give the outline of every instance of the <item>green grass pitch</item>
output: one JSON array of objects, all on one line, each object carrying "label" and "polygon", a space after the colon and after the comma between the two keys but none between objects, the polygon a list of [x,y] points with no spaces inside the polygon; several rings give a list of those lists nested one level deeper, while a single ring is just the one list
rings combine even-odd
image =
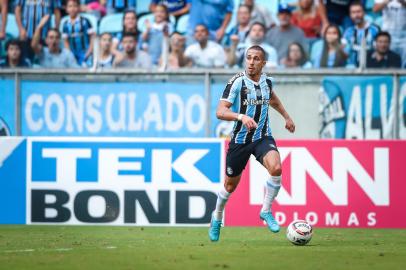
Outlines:
[{"label": "green grass pitch", "polygon": [[309,245],[300,247],[290,244],[285,237],[285,227],[279,234],[273,234],[265,228],[226,227],[222,229],[220,242],[216,243],[209,242],[206,228],[139,227],[67,226],[4,226],[0,227],[0,269],[54,269],[184,269],[188,270],[211,269],[339,269],[382,269],[389,270],[406,268],[406,230],[356,229],[316,229],[312,240]]}]

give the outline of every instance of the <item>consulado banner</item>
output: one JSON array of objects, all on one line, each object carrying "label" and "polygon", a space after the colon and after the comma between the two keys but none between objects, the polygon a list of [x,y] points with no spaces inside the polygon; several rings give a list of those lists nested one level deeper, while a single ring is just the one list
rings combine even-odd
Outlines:
[{"label": "consulado banner", "polygon": [[[220,139],[158,139],[74,137],[2,137],[0,144],[0,224],[126,225],[147,226],[208,226],[212,211],[216,205],[217,192],[224,180],[225,156],[228,145],[227,141]],[[406,228],[406,215],[402,215],[406,199],[403,193],[406,187],[404,165],[405,141],[356,141],[334,140],[300,141],[277,141],[283,164],[282,188],[273,206],[273,211],[281,226],[287,226],[293,219],[306,219],[313,225],[319,227],[371,228]],[[252,158],[243,173],[240,185],[230,198],[226,207],[225,226],[263,226],[259,217],[264,191],[264,185],[269,176],[264,168]]]},{"label": "consulado banner", "polygon": [[205,137],[206,120],[206,106],[204,84],[191,82],[186,84],[167,82],[68,82],[36,81],[23,81],[21,85],[21,95],[22,135],[27,136],[128,136],[146,137],[150,136],[159,137]]},{"label": "consulado banner", "polygon": [[[400,89],[397,99],[393,84],[393,78],[386,76],[352,76],[348,77],[338,76],[324,77],[320,94],[320,115],[321,121],[320,138],[329,138],[362,139],[392,139],[397,138],[395,131],[395,125],[399,130],[399,136],[402,140],[406,138],[406,77],[400,77]],[[398,120],[396,123],[396,115]]]},{"label": "consulado banner", "polygon": [[15,90],[14,92],[15,86],[14,81],[10,80],[4,80],[0,79],[0,136],[10,136],[16,134],[15,129],[15,119],[16,121],[15,112]]}]

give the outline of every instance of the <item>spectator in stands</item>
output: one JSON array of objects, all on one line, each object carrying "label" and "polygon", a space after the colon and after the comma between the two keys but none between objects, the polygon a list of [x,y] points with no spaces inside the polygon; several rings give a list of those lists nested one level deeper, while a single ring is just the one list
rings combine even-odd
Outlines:
[{"label": "spectator in stands", "polygon": [[253,22],[258,22],[264,25],[265,25],[266,29],[273,28],[271,27],[275,26],[275,21],[272,16],[270,10],[269,10],[265,7],[262,6],[255,3],[255,0],[245,0],[243,4],[247,6],[250,8],[251,14],[250,24],[255,23]]},{"label": "spectator in stands", "polygon": [[[61,0],[38,0],[34,1],[30,0],[16,0],[15,14],[16,22],[18,26],[19,30],[19,37],[22,42],[23,55],[31,60],[34,58],[34,53],[30,46],[35,32],[42,18],[53,13],[55,16],[55,27],[59,28],[60,21],[61,15],[60,11],[61,5]],[[44,40],[50,27],[50,20],[42,27],[42,32],[40,36],[41,41]]]},{"label": "spectator in stands", "polygon": [[234,42],[244,43],[248,35],[250,27],[250,21],[251,17],[250,12],[250,8],[246,5],[240,5],[238,9],[237,16],[237,22],[235,26],[228,32],[224,39],[224,45],[226,48],[230,46],[233,39]]},{"label": "spectator in stands", "polygon": [[224,68],[226,61],[226,56],[224,50],[220,45],[213,41],[209,40],[209,29],[204,25],[200,24],[196,26],[195,31],[194,37],[197,42],[187,47],[185,52],[185,56],[188,60],[188,66],[208,68]]},{"label": "spectator in stands", "polygon": [[[162,70],[169,69],[176,69],[187,66],[188,61],[184,54],[185,52],[185,42],[186,40],[184,36],[177,32],[173,32],[170,38],[169,50],[168,54],[162,54],[162,56],[160,60],[160,66]],[[165,55],[167,55],[167,58],[165,58]]]},{"label": "spectator in stands", "polygon": [[91,58],[93,51],[94,42],[95,36],[95,32],[89,20],[83,16],[79,15],[79,0],[67,0],[67,12],[70,18],[64,22],[62,30],[62,36],[64,43],[65,48],[70,50],[74,55],[79,65],[87,66],[91,66]]},{"label": "spectator in stands", "polygon": [[95,15],[98,19],[106,15],[107,11],[106,6],[105,8],[106,3],[106,0],[80,0],[80,11]]},{"label": "spectator in stands", "polygon": [[288,50],[286,57],[281,60],[281,66],[285,68],[311,68],[312,66],[311,62],[308,59],[307,53],[304,50],[301,44],[296,42],[294,42],[289,45]]},{"label": "spectator in stands", "polygon": [[124,33],[132,33],[138,40],[139,29],[138,31],[137,24],[137,16],[135,11],[133,10],[128,10],[124,12],[123,17],[123,27],[122,32],[120,32],[114,35],[113,41],[113,45],[112,47],[113,53],[117,53],[123,49],[121,44]]},{"label": "spectator in stands", "polygon": [[234,6],[234,0],[192,0],[188,28],[188,34],[192,35],[198,25],[206,25],[210,35],[211,40],[221,41],[224,35],[228,25],[231,19]]},{"label": "spectator in stands", "polygon": [[401,68],[401,60],[400,56],[396,53],[390,50],[391,37],[388,32],[379,32],[375,39],[375,50],[370,50],[367,54],[367,60],[366,64],[367,68]]},{"label": "spectator in stands", "polygon": [[141,50],[137,50],[137,40],[136,36],[132,33],[124,33],[122,40],[123,49],[123,53],[118,54],[115,59],[113,63],[113,67],[126,68],[139,68],[148,69],[152,67],[151,57],[145,52]]},{"label": "spectator in stands", "polygon": [[155,12],[157,5],[162,4],[166,6],[167,6],[170,15],[175,16],[176,20],[180,17],[185,14],[188,14],[191,6],[191,0],[151,0],[150,7],[149,7],[151,12]]},{"label": "spectator in stands", "polygon": [[319,10],[322,17],[327,17],[325,22],[341,26],[345,29],[353,25],[353,23],[349,16],[349,7],[352,3],[356,2],[360,2],[364,7],[364,0],[360,1],[361,0],[319,0]]},{"label": "spectator in stands", "polygon": [[141,40],[141,48],[147,52],[150,56],[154,65],[157,65],[159,61],[161,55],[164,38],[169,36],[173,31],[173,26],[169,20],[169,13],[168,8],[164,5],[159,4],[155,7],[154,16],[154,22],[145,21],[146,26],[146,30],[142,33]]},{"label": "spectator in stands", "polygon": [[324,67],[330,68],[341,67],[345,67],[347,58],[347,56],[344,50],[344,46],[341,42],[341,35],[340,28],[336,25],[328,25],[324,33],[324,36],[322,50],[317,50],[313,56],[312,54],[312,63],[315,68]]},{"label": "spectator in stands", "polygon": [[61,34],[57,28],[49,28],[46,37],[45,41],[46,47],[41,44],[41,34],[45,26],[48,22],[50,18],[50,14],[46,14],[40,21],[34,33],[31,44],[33,50],[38,57],[40,66],[46,68],[77,68],[79,67],[73,54],[71,51],[65,48],[60,49],[60,44]]},{"label": "spectator in stands", "polygon": [[[361,2],[353,2],[350,6],[350,15],[352,22],[353,20],[354,25],[347,28],[344,33],[344,38],[346,42],[346,52],[349,57],[347,62],[352,66],[359,66],[360,58],[359,60],[361,50],[366,50],[371,49],[374,40],[379,31],[379,27],[366,21],[364,17],[365,13],[363,5]],[[363,47],[362,43],[365,39],[365,48],[361,48]]]},{"label": "spectator in stands", "polygon": [[108,68],[112,68],[115,57],[111,50],[112,46],[112,36],[111,34],[106,32],[107,33],[103,33],[100,35],[99,48],[99,53],[96,64],[96,68],[102,68],[100,69]]},{"label": "spectator in stands", "polygon": [[391,49],[402,57],[402,61],[406,63],[406,0],[375,0],[375,3],[373,9],[376,12],[382,11],[382,30],[390,33],[391,39]]},{"label": "spectator in stands", "polygon": [[232,44],[228,53],[228,65],[233,67],[236,63],[240,68],[243,65],[246,51],[253,45],[258,45],[262,47],[265,51],[267,60],[266,67],[271,68],[277,67],[278,59],[277,51],[271,46],[265,42],[265,36],[266,30],[264,25],[258,22],[256,22],[251,25],[249,32],[249,35],[245,42],[238,44],[238,40],[234,40]]},{"label": "spectator in stands", "polygon": [[272,46],[277,50],[279,60],[286,56],[289,44],[296,42],[300,43],[305,50],[308,51],[308,45],[303,31],[299,28],[291,24],[291,18],[292,12],[290,7],[285,4],[280,4],[278,10],[279,26],[271,28],[268,32],[265,40]]},{"label": "spectator in stands", "polygon": [[0,24],[0,41],[4,39],[5,39],[6,35],[7,15],[8,13],[8,0],[0,0],[0,15],[1,19]]},{"label": "spectator in stands", "polygon": [[[136,7],[136,0],[107,0],[106,9],[107,7],[107,13],[110,14],[116,13],[123,12],[126,10],[131,10],[135,11]],[[146,0],[142,0],[144,1]]]},{"label": "spectator in stands", "polygon": [[310,39],[314,39],[320,36],[321,31],[322,27],[322,18],[319,13],[319,11],[314,4],[314,0],[299,0],[299,9],[292,14],[292,18],[291,20],[293,25],[295,25],[301,29],[302,29],[306,37]]},{"label": "spectator in stands", "polygon": [[14,39],[13,40],[9,40],[6,44],[6,54],[5,58],[0,60],[0,68],[17,68],[30,67],[31,65],[30,61],[27,59],[22,57],[21,49],[21,45],[19,41]]}]

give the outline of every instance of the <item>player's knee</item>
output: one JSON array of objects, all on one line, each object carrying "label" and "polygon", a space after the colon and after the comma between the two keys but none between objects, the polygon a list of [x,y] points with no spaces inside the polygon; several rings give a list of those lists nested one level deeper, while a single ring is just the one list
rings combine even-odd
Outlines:
[{"label": "player's knee", "polygon": [[271,166],[270,173],[272,176],[280,176],[282,173],[282,169],[281,164],[277,163],[279,164],[273,164],[275,165]]},{"label": "player's knee", "polygon": [[235,191],[236,187],[237,186],[233,183],[226,183],[225,186],[226,191],[229,193],[231,193]]}]

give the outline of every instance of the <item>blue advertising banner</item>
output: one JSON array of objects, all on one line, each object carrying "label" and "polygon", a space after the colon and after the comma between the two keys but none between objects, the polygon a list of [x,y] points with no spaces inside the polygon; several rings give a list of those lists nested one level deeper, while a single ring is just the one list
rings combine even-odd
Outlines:
[{"label": "blue advertising banner", "polygon": [[222,95],[227,82],[223,82],[225,83],[216,83],[212,84],[211,91],[211,129],[210,127],[211,132],[210,136],[214,137],[227,138],[231,135],[232,129],[234,125],[234,121],[224,121],[217,119],[216,115],[216,111],[218,103]]},{"label": "blue advertising banner", "polygon": [[393,89],[393,78],[388,76],[373,76],[369,77],[363,76],[345,77],[335,76],[325,77],[322,83],[322,89],[320,95],[320,111],[321,125],[320,138],[357,139],[391,139],[395,138],[394,132],[396,103],[395,96]]},{"label": "blue advertising banner", "polygon": [[62,136],[66,135],[75,136],[132,136],[155,137],[205,137],[206,105],[204,91],[204,84],[157,83],[119,82],[53,82],[23,81],[21,86],[22,96],[22,135],[27,136]]},{"label": "blue advertising banner", "polygon": [[406,76],[402,76],[404,77],[400,77],[400,83],[399,102],[399,119],[398,123],[399,127],[399,139],[406,139]]},{"label": "blue advertising banner", "polygon": [[15,124],[15,97],[14,93],[15,85],[13,80],[0,80],[0,86],[1,84],[0,91],[0,136],[5,136],[16,135]]},{"label": "blue advertising banner", "polygon": [[217,199],[216,193],[222,183],[224,166],[224,141],[217,139],[117,138],[71,137],[37,137],[5,137],[0,139],[0,224],[97,224],[132,225],[188,225],[209,224]]}]

